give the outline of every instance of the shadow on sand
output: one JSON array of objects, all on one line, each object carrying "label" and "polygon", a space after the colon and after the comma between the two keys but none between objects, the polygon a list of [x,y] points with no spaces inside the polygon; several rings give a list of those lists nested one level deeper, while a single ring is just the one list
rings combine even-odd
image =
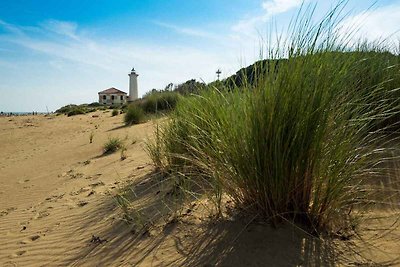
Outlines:
[{"label": "shadow on sand", "polygon": [[133,125],[129,125],[123,124],[124,125],[120,125],[115,127],[108,130],[106,131],[108,132],[115,131],[117,130],[131,127]]},{"label": "shadow on sand", "polygon": [[[332,247],[311,236],[289,225],[273,228],[269,225],[249,224],[243,219],[231,220],[213,220],[202,214],[196,214],[195,209],[181,213],[179,219],[171,219],[171,203],[165,204],[171,189],[163,183],[164,177],[160,177],[153,174],[147,174],[136,180],[125,192],[126,196],[131,193],[135,195],[135,200],[132,205],[135,214],[129,224],[118,219],[95,234],[108,241],[103,243],[89,245],[81,249],[79,254],[70,258],[64,263],[78,266],[85,264],[131,266],[265,266],[334,266]],[[116,204],[115,198],[111,197],[96,207],[98,212],[88,215],[91,219],[81,226],[88,229],[110,217],[110,207]]]}]

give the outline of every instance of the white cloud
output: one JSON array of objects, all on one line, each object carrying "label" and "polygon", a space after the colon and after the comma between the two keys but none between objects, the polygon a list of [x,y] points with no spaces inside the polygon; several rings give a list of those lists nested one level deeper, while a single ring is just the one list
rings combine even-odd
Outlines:
[{"label": "white cloud", "polygon": [[278,14],[283,13],[293,8],[295,8],[299,6],[303,3],[303,0],[270,0],[262,3],[262,7],[267,13],[270,16]]},{"label": "white cloud", "polygon": [[[0,91],[11,92],[18,89],[21,95],[18,105],[34,110],[43,110],[43,99],[34,95],[46,95],[54,102],[48,107],[53,110],[61,105],[71,103],[95,101],[98,91],[113,86],[124,90],[128,89],[128,71],[134,66],[140,74],[139,81],[139,95],[153,88],[162,88],[170,82],[179,83],[193,78],[202,79],[208,82],[214,80],[216,68],[222,68],[225,75],[229,75],[226,70],[235,70],[240,67],[237,61],[237,53],[233,52],[233,48],[222,50],[214,50],[207,48],[199,48],[154,42],[150,43],[139,42],[135,40],[110,38],[90,37],[84,35],[78,25],[70,22],[54,21],[48,21],[36,27],[26,27],[0,22],[0,27],[7,32],[0,35],[0,41],[6,50],[11,48],[15,51],[25,51],[19,58],[5,59],[0,64],[0,79],[5,81],[0,87]],[[21,76],[20,69],[27,69],[30,71]],[[6,68],[10,64],[19,66],[14,69]],[[39,99],[33,103],[29,100],[33,97]],[[9,104],[0,102],[0,107]]]},{"label": "white cloud", "polygon": [[355,41],[360,40],[366,40],[370,41],[385,40],[398,42],[400,38],[399,29],[400,31],[400,5],[390,5],[388,6],[382,7],[374,9],[361,13],[353,15],[348,17],[338,25],[339,33],[344,37],[352,31],[351,39]]},{"label": "white cloud", "polygon": [[287,12],[302,5],[302,3],[308,0],[267,0],[269,1],[264,1],[261,5],[264,13],[240,20],[237,24],[233,25],[232,30],[241,34],[248,36],[252,36],[254,37],[258,35],[257,31],[259,27],[266,23],[271,17]]},{"label": "white cloud", "polygon": [[[32,104],[31,99],[45,91],[53,102],[52,110],[63,104],[95,101],[97,92],[102,89],[113,86],[124,90],[128,88],[128,71],[134,66],[139,73],[139,95],[153,88],[162,88],[170,82],[177,83],[193,78],[211,81],[216,78],[215,71],[220,67],[225,77],[240,68],[257,59],[262,35],[257,32],[272,16],[282,14],[300,6],[303,1],[295,0],[269,0],[260,4],[261,13],[252,15],[235,24],[223,34],[219,35],[200,28],[192,28],[161,22],[153,22],[165,28],[190,37],[196,37],[193,45],[180,46],[175,43],[158,42],[157,36],[149,43],[123,37],[119,38],[107,36],[107,40],[97,36],[89,35],[91,29],[82,29],[77,23],[54,20],[48,20],[36,27],[15,25],[0,20],[0,51],[8,56],[0,59],[0,92],[18,90],[20,105],[42,105],[40,98]],[[342,29],[358,23],[361,27],[357,36],[362,36],[371,40],[392,34],[400,28],[400,6],[392,5],[349,17],[341,23]],[[6,105],[10,101],[0,100],[0,106]],[[31,106],[27,109],[40,110]],[[21,69],[30,70],[22,73]]]}]

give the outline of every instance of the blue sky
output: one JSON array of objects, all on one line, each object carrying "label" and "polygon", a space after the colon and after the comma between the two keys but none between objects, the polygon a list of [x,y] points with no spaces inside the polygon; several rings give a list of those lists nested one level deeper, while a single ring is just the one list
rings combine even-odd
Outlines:
[{"label": "blue sky", "polygon": [[[94,1],[90,0],[1,0],[0,8],[0,111],[37,111],[54,110],[63,105],[71,103],[88,103],[97,101],[97,92],[110,87],[115,87],[128,92],[128,73],[133,65],[139,74],[139,96],[154,88],[163,88],[170,82],[177,84],[192,78],[209,82],[216,78],[215,71],[220,67],[225,78],[241,67],[253,63],[258,57],[260,38],[273,19],[279,27],[285,27],[301,5],[303,0],[162,0],[100,0]],[[376,1],[353,0],[346,6],[346,11],[350,12],[344,23],[352,24],[362,22],[359,35],[370,40],[389,35],[400,29],[400,0],[382,0],[366,13],[362,13]],[[317,15],[324,13],[337,2],[332,0],[306,1],[306,3],[317,3]]]}]

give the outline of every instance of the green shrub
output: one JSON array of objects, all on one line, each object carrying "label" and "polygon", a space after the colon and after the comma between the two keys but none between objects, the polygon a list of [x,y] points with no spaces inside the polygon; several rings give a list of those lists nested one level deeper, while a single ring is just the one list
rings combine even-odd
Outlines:
[{"label": "green shrub", "polygon": [[93,112],[97,110],[102,109],[104,106],[98,103],[92,103],[90,104],[84,104],[78,105],[72,104],[64,106],[55,111],[58,114],[65,114],[69,116],[71,116],[79,114],[83,114]]},{"label": "green shrub", "polygon": [[115,108],[112,112],[112,116],[117,116],[119,113],[120,112],[116,109]]},{"label": "green shrub", "polygon": [[70,116],[72,116],[81,114],[85,114],[86,113],[84,109],[80,108],[75,108],[71,110],[67,113],[68,118]]},{"label": "green shrub", "polygon": [[180,97],[178,93],[174,92],[164,91],[166,92],[153,92],[144,97],[141,101],[137,103],[146,113],[153,113],[172,110],[174,109]]},{"label": "green shrub", "polygon": [[133,105],[128,106],[128,107],[124,117],[125,124],[128,125],[136,124],[140,123],[144,121],[144,113],[142,109],[139,106]]},{"label": "green shrub", "polygon": [[318,25],[313,25],[308,17],[301,18],[291,31],[295,33],[292,40],[266,52],[273,57],[286,57],[284,63],[274,58],[258,72],[248,81],[227,91],[225,87],[219,83],[196,96],[185,98],[178,102],[169,122],[157,133],[155,141],[148,146],[148,152],[156,165],[183,176],[197,186],[201,184],[214,195],[216,205],[220,208],[222,196],[226,195],[242,210],[250,211],[274,223],[288,220],[307,226],[311,232],[334,232],[354,229],[354,217],[359,216],[357,209],[380,201],[376,197],[380,188],[371,186],[370,181],[372,173],[377,185],[385,174],[378,164],[389,159],[391,148],[387,145],[393,136],[385,133],[387,126],[383,129],[375,126],[383,122],[389,123],[388,118],[399,115],[399,92],[400,82],[398,66],[387,60],[390,54],[384,53],[385,47],[363,45],[348,47],[339,36],[334,36],[331,30],[335,28],[336,14],[331,14]]},{"label": "green shrub", "polygon": [[77,105],[69,104],[71,105],[67,105],[60,108],[55,111],[55,113],[62,114],[67,114],[72,110],[78,108],[78,106]]},{"label": "green shrub", "polygon": [[101,107],[104,105],[97,102],[94,102],[87,105],[90,107]]},{"label": "green shrub", "polygon": [[113,137],[112,137],[108,139],[103,148],[103,152],[104,154],[108,154],[116,152],[118,150],[123,147],[123,143],[121,139]]}]

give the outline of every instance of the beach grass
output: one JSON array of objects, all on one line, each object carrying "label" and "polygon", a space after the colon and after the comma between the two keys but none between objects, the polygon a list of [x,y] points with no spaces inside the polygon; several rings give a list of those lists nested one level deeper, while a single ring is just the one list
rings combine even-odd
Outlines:
[{"label": "beach grass", "polygon": [[140,104],[143,109],[146,113],[150,113],[165,112],[174,109],[179,99],[179,95],[177,92],[173,92],[169,91],[160,92],[156,91],[158,92],[152,92],[145,96],[142,103]]},{"label": "beach grass", "polygon": [[145,119],[145,115],[143,109],[136,105],[130,104],[132,105],[129,105],[124,116],[124,121],[126,125],[129,125],[138,124],[144,121]]},{"label": "beach grass", "polygon": [[103,148],[103,153],[106,154],[110,154],[115,152],[123,147],[123,141],[120,139],[116,137],[110,137],[104,145]]},{"label": "beach grass", "polygon": [[387,144],[395,142],[400,109],[399,94],[400,83],[399,68],[399,57],[393,54],[390,45],[383,43],[350,43],[347,36],[340,35],[337,22],[343,20],[340,4],[318,22],[314,22],[312,9],[307,8],[299,13],[289,28],[289,37],[269,46],[262,53],[267,59],[255,64],[251,76],[243,72],[241,85],[226,86],[222,83],[215,83],[197,96],[186,97],[179,101],[168,122],[156,130],[155,139],[147,144],[149,154],[158,169],[180,176],[189,184],[202,185],[212,198],[218,210],[222,210],[222,200],[224,196],[230,199],[240,211],[253,214],[273,224],[290,221],[300,225],[314,234],[353,231],[356,227],[355,223],[364,212],[382,202],[377,196],[380,189],[371,185],[382,180],[387,174],[381,166],[385,161],[390,161],[394,148]]}]

